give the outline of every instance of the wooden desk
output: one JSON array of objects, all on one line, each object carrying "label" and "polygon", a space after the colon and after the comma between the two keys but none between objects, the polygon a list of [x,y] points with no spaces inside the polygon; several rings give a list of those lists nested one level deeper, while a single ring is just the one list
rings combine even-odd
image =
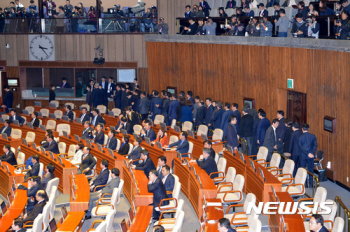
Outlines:
[{"label": "wooden desk", "polygon": [[[68,214],[67,218],[63,221],[65,222],[60,222],[57,224],[57,228],[59,228],[55,231],[60,232],[75,232],[76,229],[82,221],[83,220],[85,220],[84,215],[85,217],[85,212],[72,212],[71,210]],[[81,228],[80,227],[78,231],[81,232]]]},{"label": "wooden desk", "polygon": [[[22,174],[17,174],[13,171],[15,171],[15,169],[13,166],[6,162],[2,162],[2,169],[0,166],[0,194],[4,197],[6,197],[9,192],[10,192],[12,184],[15,182],[13,182],[13,178],[15,179],[16,183],[22,183],[24,180],[24,175]],[[7,172],[5,165],[7,165],[10,173]]]},{"label": "wooden desk", "polygon": [[[294,232],[296,231],[305,232],[305,229],[301,215],[297,214],[289,215],[283,215],[283,216],[278,214],[278,210],[276,210],[277,214],[275,215],[269,215],[269,225],[272,232],[281,232],[285,231],[284,228],[284,224],[282,218],[283,217],[284,217],[284,221],[286,225],[287,231],[288,232]],[[291,196],[286,192],[276,192],[277,197],[279,198],[280,202],[293,202],[293,204],[297,204],[297,202],[294,202]],[[276,202],[276,200],[272,192],[269,192],[269,201],[272,202]],[[293,208],[293,205],[290,207]]]},{"label": "wooden desk", "polygon": [[139,206],[138,208],[137,206],[136,216],[135,216],[130,228],[129,229],[130,232],[133,232],[146,231],[146,228],[147,229],[152,216],[153,211],[153,207],[151,206]]},{"label": "wooden desk", "polygon": [[54,154],[56,161],[53,160],[50,156],[48,152],[45,154],[34,149],[30,146],[29,147],[24,145],[22,146],[21,147],[21,152],[25,153],[25,158],[26,160],[30,157],[35,154],[38,154],[40,158],[39,157],[39,162],[43,163],[45,167],[48,163],[51,163],[55,165],[55,169],[54,173],[56,178],[57,176],[60,180],[58,187],[58,190],[62,192],[64,194],[69,194],[70,192],[70,188],[69,175],[71,175],[71,172],[76,173],[77,173],[77,167],[73,165],[68,161],[62,158],[62,161],[65,166],[63,167],[59,162],[57,158],[58,154]]},{"label": "wooden desk", "polygon": [[[88,180],[85,174],[77,174],[79,175],[75,175],[75,183],[76,187],[75,194],[75,201],[73,198],[72,192],[73,190],[70,191],[70,211],[73,212],[84,211],[88,209],[90,196],[90,189]],[[70,188],[73,188],[72,176],[70,174],[69,178],[70,182]]]},{"label": "wooden desk", "polygon": [[17,189],[15,195],[15,197],[6,213],[5,214],[0,221],[0,232],[6,232],[11,226],[15,218],[18,218],[23,211],[27,203],[28,198],[27,195],[27,190],[21,190]]},{"label": "wooden desk", "polygon": [[[255,162],[254,162],[257,172],[254,171],[249,162],[249,157],[245,155],[244,156],[246,163],[241,160],[237,151],[233,153],[237,156],[233,155],[227,151],[224,151],[224,157],[227,161],[226,170],[227,172],[228,167],[234,167],[236,170],[236,174],[242,174],[245,178],[245,184],[243,190],[245,194],[250,193],[250,192],[255,194],[258,202],[268,202],[269,198],[268,194],[271,190],[271,184],[275,189],[277,191],[281,191],[282,185],[280,181],[262,166]],[[262,179],[258,170],[259,166],[261,168],[265,176],[266,182]]]}]

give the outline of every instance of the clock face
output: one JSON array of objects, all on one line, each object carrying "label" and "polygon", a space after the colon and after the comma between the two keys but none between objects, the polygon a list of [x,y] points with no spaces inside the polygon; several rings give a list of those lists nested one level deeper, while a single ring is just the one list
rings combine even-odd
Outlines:
[{"label": "clock face", "polygon": [[40,35],[37,35],[29,37],[29,50],[30,60],[37,60],[41,61],[48,60],[54,60],[54,45],[53,38],[52,36]]}]

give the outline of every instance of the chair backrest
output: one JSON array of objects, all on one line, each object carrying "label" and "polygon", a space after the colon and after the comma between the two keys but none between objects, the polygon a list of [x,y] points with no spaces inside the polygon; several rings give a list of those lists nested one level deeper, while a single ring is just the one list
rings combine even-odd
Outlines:
[{"label": "chair backrest", "polygon": [[177,136],[173,135],[171,135],[169,140],[169,144],[173,143],[178,141],[179,139]]},{"label": "chair backrest", "polygon": [[24,108],[26,109],[24,110],[27,110],[29,114],[32,114],[34,111],[35,110],[33,106],[28,106]]},{"label": "chair backrest", "polygon": [[218,127],[216,130],[215,128],[212,138],[212,140],[219,140],[221,141],[223,137],[223,130],[219,129]]},{"label": "chair backrest", "polygon": [[75,107],[74,103],[68,102],[67,103],[66,102],[64,106],[68,106],[67,105],[71,106],[71,109],[74,110],[75,108]]},{"label": "chair backrest", "polygon": [[50,114],[49,109],[40,109],[40,113],[41,112],[43,117],[49,117],[49,112]]},{"label": "chair backrest", "polygon": [[104,105],[98,105],[97,108],[101,114],[102,113],[105,114],[107,109],[108,108]]},{"label": "chair backrest", "polygon": [[162,115],[156,115],[154,121],[154,125],[161,124],[159,123],[164,123],[164,116]]},{"label": "chair backrest", "polygon": [[133,149],[133,144],[131,143],[129,143],[129,149],[128,154],[130,154]]},{"label": "chair backrest", "polygon": [[35,232],[40,232],[42,231],[43,215],[41,214],[39,214],[35,219],[33,223],[32,231]]},{"label": "chair backrest", "polygon": [[80,111],[84,106],[87,110],[88,111],[90,111],[90,106],[87,104],[83,104],[79,107]]},{"label": "chair backrest", "polygon": [[44,164],[40,162],[39,165],[39,171],[38,175],[39,175],[41,179],[42,177],[42,176],[44,168]]},{"label": "chair backrest", "polygon": [[59,106],[59,101],[54,100],[49,103],[54,103],[57,109]]},{"label": "chair backrest", "polygon": [[261,159],[266,160],[268,153],[268,149],[266,147],[262,146],[261,147],[260,146],[257,154],[257,158],[258,160]]},{"label": "chair backrest", "polygon": [[[297,172],[295,176],[295,184],[300,184],[304,185],[307,177],[307,172],[305,168],[298,168]],[[300,186],[296,186],[300,191],[300,192],[302,191],[302,187]],[[305,188],[304,187],[304,191],[303,193],[305,192]]]},{"label": "chair backrest", "polygon": [[227,160],[225,158],[221,157],[219,160],[217,167],[219,173],[220,172],[225,172],[227,163]]},{"label": "chair backrest", "polygon": [[322,203],[326,201],[327,195],[327,190],[323,187],[318,187],[316,190],[316,192],[314,196],[313,202],[316,203],[316,202],[318,203]]},{"label": "chair backrest", "polygon": [[189,145],[188,153],[191,153],[192,155],[193,149],[193,143],[190,141],[188,141]]},{"label": "chair backrest", "polygon": [[[337,212],[337,203],[332,200],[328,199],[327,198],[326,202],[331,202],[332,204],[331,208],[331,212],[332,213],[323,215],[324,221],[328,220],[330,221],[334,221],[335,216]],[[329,222],[324,222],[324,226],[328,229],[332,229],[332,224]]]},{"label": "chair backrest", "polygon": [[105,223],[106,221],[106,232],[111,231],[115,231],[114,228],[113,224],[113,220],[115,215],[114,211],[110,211],[107,215],[106,218]]},{"label": "chair backrest", "polygon": [[5,120],[9,120],[9,115],[3,114],[1,117]]},{"label": "chair backrest", "polygon": [[279,167],[280,162],[281,158],[280,154],[277,153],[273,153],[270,164],[270,167]]},{"label": "chair backrest", "polygon": [[95,230],[95,232],[105,232],[106,230],[106,221],[104,221],[98,225]]},{"label": "chair backrest", "polygon": [[104,144],[102,145],[106,145],[108,140],[108,135],[106,134],[104,134]]},{"label": "chair backrest", "polygon": [[133,126],[133,132],[137,134],[138,135],[141,133],[142,127],[141,125],[137,124]]},{"label": "chair backrest", "polygon": [[179,195],[181,191],[181,184],[179,181],[174,187],[174,188],[172,195],[174,199],[175,197],[178,201],[179,198]]},{"label": "chair backrest", "polygon": [[65,123],[57,125],[57,129],[56,129],[59,134],[59,136],[62,136],[63,135],[63,131],[66,131],[68,134],[69,135],[71,131],[70,124],[66,124]]},{"label": "chair backrest", "polygon": [[50,214],[51,204],[50,202],[47,202],[43,209],[42,213],[43,217],[43,227],[42,232],[45,232],[49,224],[50,219],[49,218]]},{"label": "chair backrest", "polygon": [[114,188],[113,191],[111,199],[111,203],[114,207],[114,212],[116,213],[118,203],[119,187],[118,188]]},{"label": "chair backrest", "polygon": [[176,119],[173,119],[171,123],[171,127],[173,130],[176,125]]},{"label": "chair backrest", "polygon": [[10,150],[15,154],[16,153],[16,149],[13,147],[11,147]]},{"label": "chair backrest", "polygon": [[24,120],[23,125],[26,125],[27,121],[27,118],[23,116],[21,116],[23,119]]},{"label": "chair backrest", "polygon": [[244,185],[245,179],[243,175],[239,174],[237,175],[236,176],[235,181],[233,183],[233,190],[237,190],[242,192],[243,187]]},{"label": "chair backrest", "polygon": [[[246,212],[248,208],[248,206],[250,203],[254,203],[255,206],[256,200],[256,195],[252,193],[248,193],[244,202],[243,209],[244,212]],[[254,211],[253,209],[252,212]]]},{"label": "chair backrest", "polygon": [[57,192],[57,188],[56,186],[52,186],[51,191],[49,198],[49,202],[51,203],[50,216],[50,218],[53,218],[54,216],[56,206]]},{"label": "chair backrest", "polygon": [[22,152],[18,152],[17,157],[17,164],[20,165],[24,164],[25,158],[25,154]]},{"label": "chair backrest", "polygon": [[59,182],[60,179],[57,177],[56,177],[52,179],[48,182],[46,189],[47,195],[50,196],[51,194],[52,192],[53,194],[52,190],[54,186],[57,188],[58,188]]},{"label": "chair backrest", "polygon": [[118,192],[118,198],[117,203],[119,204],[121,197],[120,197],[123,192],[124,180],[120,179],[120,182],[118,188],[119,189]]},{"label": "chair backrest", "polygon": [[187,132],[188,130],[192,130],[193,124],[193,123],[189,121],[186,121],[183,123],[182,130],[183,131]]},{"label": "chair backrest", "polygon": [[174,177],[175,181],[174,186],[178,183],[179,183],[179,177],[177,175],[173,174],[172,174]]},{"label": "chair backrest", "polygon": [[227,172],[225,180],[226,182],[230,182],[233,183],[235,179],[236,175],[236,169],[233,167],[229,167],[227,171]]},{"label": "chair backrest", "polygon": [[284,174],[290,174],[292,175],[294,170],[295,164],[293,160],[291,159],[287,159],[289,160],[286,160],[282,170],[283,175]]},{"label": "chair backrest", "polygon": [[333,227],[332,232],[343,232],[344,230],[344,219],[340,217],[336,217],[334,222],[334,226]]},{"label": "chair backrest", "polygon": [[262,226],[261,221],[259,219],[255,218],[254,217],[251,221],[250,219],[250,224],[248,225],[249,227],[248,232],[261,232]]},{"label": "chair backrest", "polygon": [[43,120],[39,119],[39,126],[42,125],[42,121]]},{"label": "chair backrest", "polygon": [[68,155],[69,156],[74,156],[74,155],[76,151],[76,145],[75,144],[71,144],[70,146],[69,144]]},{"label": "chair backrest", "polygon": [[55,109],[54,114],[57,119],[62,119],[63,113],[61,110],[56,110]]},{"label": "chair backrest", "polygon": [[181,231],[183,224],[185,214],[184,211],[181,210],[179,213],[177,218],[176,219],[175,226],[172,231],[173,232],[181,232]]},{"label": "chair backrest", "polygon": [[58,146],[59,151],[61,154],[66,153],[66,143],[62,142],[60,142],[59,141]]},{"label": "chair backrest", "polygon": [[47,122],[46,129],[48,129],[55,130],[56,128],[56,121],[54,120],[48,120]]},{"label": "chair backrest", "polygon": [[206,135],[208,134],[208,127],[205,125],[200,125],[198,128],[197,132],[197,136]]},{"label": "chair backrest", "polygon": [[113,108],[111,111],[113,112],[115,116],[119,116],[121,112],[122,111],[118,108]]},{"label": "chair backrest", "polygon": [[76,118],[76,112],[75,111],[71,111],[73,112],[73,120],[77,119]]},{"label": "chair backrest", "polygon": [[18,129],[12,129],[11,136],[11,138],[16,139],[21,139],[22,137],[22,130]]},{"label": "chair backrest", "polygon": [[215,153],[215,159],[216,165],[218,162],[220,157],[218,153]]}]

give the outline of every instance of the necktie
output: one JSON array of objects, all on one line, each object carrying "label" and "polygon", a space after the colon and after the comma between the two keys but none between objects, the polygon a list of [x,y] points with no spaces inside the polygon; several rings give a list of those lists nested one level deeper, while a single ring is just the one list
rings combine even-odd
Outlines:
[{"label": "necktie", "polygon": [[85,115],[84,113],[81,117],[81,121],[83,121],[83,119],[85,116]]},{"label": "necktie", "polygon": [[163,177],[162,181],[163,183],[164,185],[165,183],[166,177]]},{"label": "necktie", "polygon": [[3,133],[6,131],[7,127],[6,127],[0,132]]},{"label": "necktie", "polygon": [[276,136],[276,132],[277,131],[273,130],[274,131],[274,135],[275,141],[277,141]]},{"label": "necktie", "polygon": [[106,147],[108,147],[110,142],[110,137],[107,142]]},{"label": "necktie", "polygon": [[93,121],[92,124],[95,125],[96,120],[97,116],[95,116]]}]

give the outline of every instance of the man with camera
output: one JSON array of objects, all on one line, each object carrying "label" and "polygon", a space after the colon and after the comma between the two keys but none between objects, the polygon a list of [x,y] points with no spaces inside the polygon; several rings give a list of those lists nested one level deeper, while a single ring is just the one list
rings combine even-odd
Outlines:
[{"label": "man with camera", "polygon": [[215,22],[213,22],[211,18],[208,18],[207,21],[205,21],[203,29],[206,31],[206,35],[214,35],[215,37],[216,33],[216,29],[217,25]]},{"label": "man with camera", "polygon": [[341,19],[334,20],[334,25],[338,27],[338,31],[336,33],[336,38],[339,39],[343,39],[343,40],[347,39],[350,35],[349,36],[350,28],[349,13],[347,10],[343,10],[341,14]]},{"label": "man with camera", "polygon": [[184,30],[187,31],[186,35],[195,35],[195,34],[197,30],[197,25],[193,19],[191,17],[189,20],[190,26],[188,27],[184,27]]},{"label": "man with camera", "polygon": [[198,19],[198,25],[196,33],[196,35],[205,35],[206,33],[205,29],[204,28],[204,22],[202,18],[200,19]]},{"label": "man with camera", "polygon": [[3,31],[5,23],[5,13],[4,15],[3,10],[4,9],[0,8],[0,33],[3,33]]},{"label": "man with camera", "polygon": [[141,32],[145,32],[146,27],[147,28],[151,30],[149,31],[152,32],[154,31],[154,28],[151,17],[152,17],[151,10],[150,8],[147,8],[146,12],[144,13],[142,17],[146,19],[142,19],[142,22],[140,26],[141,26]]},{"label": "man with camera", "polygon": [[271,37],[272,35],[272,29],[273,27],[271,22],[269,21],[268,21],[267,17],[269,16],[265,15],[264,15],[262,19],[260,19],[259,24],[258,23],[257,28],[260,32],[260,36],[265,37]]},{"label": "man with camera", "polygon": [[249,23],[246,28],[246,34],[247,32],[249,36],[260,36],[260,32],[258,28],[259,23],[257,18],[251,17]]},{"label": "man with camera", "polygon": [[80,8],[76,6],[73,9],[72,14],[71,25],[71,29],[73,33],[75,33],[79,30],[77,29],[78,27],[78,21],[80,16],[79,11]]},{"label": "man with camera", "polygon": [[296,20],[297,21],[293,23],[292,29],[291,33],[292,33],[294,37],[307,37],[308,33],[308,26],[303,19],[303,15],[299,13],[295,16]]},{"label": "man with camera", "polygon": [[237,25],[237,20],[236,16],[232,16],[229,25],[226,26],[227,29],[229,29],[227,33],[227,34],[232,36],[236,35]]},{"label": "man with camera", "polygon": [[54,19],[55,18],[57,19],[56,24],[56,33],[63,33],[64,31],[64,20],[65,16],[64,11],[64,7],[62,6],[59,7],[59,11],[58,15],[54,15]]},{"label": "man with camera", "polygon": [[73,10],[73,6],[70,4],[70,0],[66,0],[66,3],[63,8],[64,8],[64,13],[67,18],[70,18],[72,14]]},{"label": "man with camera", "polygon": [[318,39],[319,37],[320,25],[316,20],[316,16],[314,15],[311,16],[313,17],[306,19],[306,20],[308,24],[308,37],[310,38],[314,38]]},{"label": "man with camera", "polygon": [[16,4],[15,7],[17,9],[22,8],[20,9],[24,8],[24,5],[23,4],[18,1],[20,0],[16,0],[15,3]]},{"label": "man with camera", "polygon": [[159,20],[159,23],[155,26],[154,30],[158,32],[160,34],[168,34],[168,24],[164,22],[164,18],[161,17]]},{"label": "man with camera", "polygon": [[33,20],[30,18],[37,18],[38,16],[38,8],[35,4],[34,6],[34,0],[31,0],[30,2],[30,6],[26,9],[28,20],[29,31],[32,32],[37,32],[37,20]]}]

